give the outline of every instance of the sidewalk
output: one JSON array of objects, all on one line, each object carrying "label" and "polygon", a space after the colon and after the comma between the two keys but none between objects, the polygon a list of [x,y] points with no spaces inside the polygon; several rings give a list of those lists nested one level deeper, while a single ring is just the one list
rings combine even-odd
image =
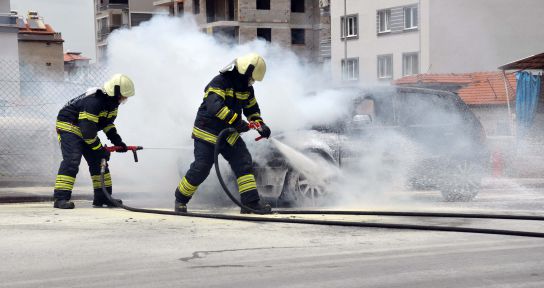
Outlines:
[{"label": "sidewalk", "polygon": [[[51,186],[46,187],[40,186],[34,187],[14,187],[0,188],[0,203],[13,203],[32,202],[36,202],[53,201],[53,187]],[[81,187],[73,190],[72,196],[72,200],[92,200],[93,198],[92,187]]]}]

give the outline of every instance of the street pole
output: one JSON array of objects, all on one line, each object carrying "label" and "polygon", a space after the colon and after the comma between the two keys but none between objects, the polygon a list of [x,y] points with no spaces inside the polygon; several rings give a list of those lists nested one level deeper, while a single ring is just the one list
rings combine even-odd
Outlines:
[{"label": "street pole", "polygon": [[342,71],[344,80],[347,80],[348,63],[347,62],[347,31],[348,27],[347,20],[347,10],[346,1],[348,0],[344,0],[344,25],[343,34],[344,42],[344,63]]}]

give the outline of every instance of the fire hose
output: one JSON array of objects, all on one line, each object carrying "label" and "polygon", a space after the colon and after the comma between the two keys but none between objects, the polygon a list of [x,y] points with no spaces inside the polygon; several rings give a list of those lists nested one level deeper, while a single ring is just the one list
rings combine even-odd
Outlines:
[{"label": "fire hose", "polygon": [[[524,231],[477,228],[471,228],[448,226],[422,225],[409,224],[356,222],[352,221],[298,219],[288,218],[280,218],[257,216],[246,216],[221,214],[167,211],[165,210],[149,209],[132,207],[115,201],[108,192],[105,186],[105,169],[107,166],[107,161],[102,158],[101,165],[101,182],[104,195],[110,201],[117,207],[125,209],[133,212],[180,216],[242,221],[288,223],[353,227],[420,230],[433,231],[487,234],[531,237],[544,238],[544,233]],[[272,211],[273,214],[310,215],[314,214],[329,215],[367,215],[390,216],[417,217],[440,217],[463,218],[506,219],[513,220],[523,220],[544,221],[544,216],[524,215],[516,215],[452,213],[410,212],[386,211],[339,211],[325,210],[321,211],[315,210],[278,210],[276,209]],[[244,206],[231,192],[225,183],[221,174],[218,163],[218,156],[220,153],[221,141],[229,134],[235,131],[233,128],[226,128],[219,133],[215,146],[214,155],[215,167],[219,181],[224,191],[231,200],[240,207],[248,210],[256,214],[264,214],[262,211],[254,210]],[[135,161],[137,160],[136,151],[144,148],[140,146],[128,146],[135,156]],[[110,148],[112,152],[120,149],[118,148]]]}]

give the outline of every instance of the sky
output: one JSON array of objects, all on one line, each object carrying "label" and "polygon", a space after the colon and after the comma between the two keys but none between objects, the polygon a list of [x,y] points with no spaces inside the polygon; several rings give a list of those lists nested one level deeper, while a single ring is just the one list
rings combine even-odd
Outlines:
[{"label": "sky", "polygon": [[50,24],[56,32],[61,32],[64,40],[64,52],[70,51],[75,52],[82,52],[83,55],[94,60],[95,56],[94,15],[93,0],[10,0],[11,10],[16,10],[21,15],[26,15],[28,11],[37,11],[43,17],[46,24]]}]

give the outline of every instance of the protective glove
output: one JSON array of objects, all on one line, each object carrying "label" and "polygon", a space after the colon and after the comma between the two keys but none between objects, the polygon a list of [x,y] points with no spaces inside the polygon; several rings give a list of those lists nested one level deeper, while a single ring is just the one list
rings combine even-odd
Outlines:
[{"label": "protective glove", "polygon": [[250,130],[248,122],[247,122],[244,120],[239,120],[235,126],[235,129],[240,133],[246,132]]},{"label": "protective glove", "polygon": [[119,143],[117,144],[119,145],[115,145],[120,147],[116,152],[124,153],[128,151],[127,145],[123,142],[121,142]]},{"label": "protective glove", "polygon": [[110,159],[110,157],[111,153],[103,147],[100,151],[101,151],[101,156],[100,154],[101,159],[105,159],[107,161],[111,160]]},{"label": "protective glove", "polygon": [[270,129],[265,123],[261,123],[261,128],[258,130],[257,130],[260,135],[265,138],[269,138],[271,134],[271,130]]}]

